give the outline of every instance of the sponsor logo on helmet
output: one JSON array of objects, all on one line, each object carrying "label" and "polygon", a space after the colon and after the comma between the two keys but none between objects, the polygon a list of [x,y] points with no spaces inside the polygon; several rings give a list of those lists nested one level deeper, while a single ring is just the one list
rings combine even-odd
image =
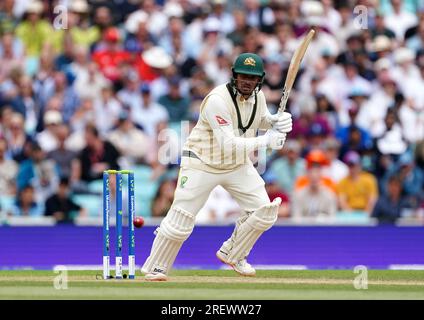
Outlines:
[{"label": "sponsor logo on helmet", "polygon": [[244,61],[244,65],[249,65],[255,67],[256,65],[256,61],[251,57],[247,57]]}]

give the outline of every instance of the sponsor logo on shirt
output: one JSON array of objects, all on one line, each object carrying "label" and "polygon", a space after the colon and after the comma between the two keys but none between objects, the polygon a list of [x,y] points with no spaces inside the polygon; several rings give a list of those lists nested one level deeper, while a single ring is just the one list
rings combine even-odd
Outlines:
[{"label": "sponsor logo on shirt", "polygon": [[229,125],[229,124],[226,120],[221,117],[217,115],[215,116],[217,121],[219,125]]},{"label": "sponsor logo on shirt", "polygon": [[188,178],[187,176],[183,176],[181,177],[180,186],[182,188],[184,188],[186,181],[187,183]]}]

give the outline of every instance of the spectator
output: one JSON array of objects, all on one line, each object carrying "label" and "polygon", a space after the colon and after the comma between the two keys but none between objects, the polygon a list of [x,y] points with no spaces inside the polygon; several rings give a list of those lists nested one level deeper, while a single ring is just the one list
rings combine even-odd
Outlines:
[{"label": "spectator", "polygon": [[362,35],[355,31],[351,30],[349,34],[344,42],[343,42],[339,44],[346,48],[344,48],[344,52],[343,50],[336,59],[335,63],[339,63],[343,64],[347,62],[348,61],[354,61],[355,59],[355,52],[360,51],[358,50],[364,49],[364,39]]},{"label": "spectator", "polygon": [[100,5],[94,9],[94,19],[93,17],[94,30],[98,32],[99,38],[107,28],[111,27],[113,23],[113,19],[112,15],[111,10],[108,6],[102,5]]},{"label": "spectator", "polygon": [[15,66],[9,71],[9,75],[0,84],[0,96],[2,104],[4,104],[15,99],[18,94],[19,88],[19,82],[21,78],[23,75],[23,71],[19,66]]},{"label": "spectator", "polygon": [[101,95],[101,91],[106,87],[110,86],[110,81],[106,79],[100,71],[96,63],[92,62],[88,62],[87,65],[82,65],[77,66],[76,64],[72,67],[77,76],[76,76],[75,85],[74,83],[75,91],[81,99],[87,98],[95,99]]},{"label": "spectator", "polygon": [[295,140],[289,140],[285,143],[285,147],[278,153],[279,157],[273,161],[270,168],[271,172],[275,175],[279,187],[283,190],[291,194],[293,192],[295,183],[298,177],[302,176],[306,173],[305,163],[304,159],[300,157],[301,149],[301,145]]},{"label": "spectator", "polygon": [[90,47],[94,43],[100,38],[100,33],[96,26],[92,26],[88,20],[88,14],[91,8],[90,7],[86,0],[74,0],[68,4],[68,27],[70,31],[71,38],[73,42],[76,46],[82,46],[86,48]]},{"label": "spectator", "polygon": [[416,34],[407,39],[406,44],[407,47],[416,52],[423,48],[424,44],[424,22],[423,18],[424,16],[422,12],[421,15],[421,20],[418,26],[417,27]]},{"label": "spectator", "polygon": [[354,151],[350,151],[342,158],[349,168],[349,175],[340,181],[337,186],[338,197],[341,210],[349,212],[356,211],[362,211],[367,213],[370,215],[377,199],[378,193],[377,180],[372,174],[362,171],[360,155]]},{"label": "spectator", "polygon": [[424,139],[423,139],[416,144],[414,155],[415,155],[415,160],[417,167],[421,169],[424,173]]},{"label": "spectator", "polygon": [[240,208],[237,202],[231,197],[230,193],[225,190],[222,186],[216,186],[212,191],[208,199],[204,205],[200,210],[196,218],[196,223],[204,224],[213,223],[219,224],[230,220],[231,222],[240,212]]},{"label": "spectator", "polygon": [[331,130],[328,123],[325,118],[317,115],[312,120],[308,129],[306,137],[307,141],[307,151],[315,149],[322,149],[325,140],[329,134]]},{"label": "spectator", "polygon": [[335,133],[335,137],[341,142],[340,153],[339,157],[343,158],[344,154],[350,150],[354,150],[360,153],[367,149],[372,148],[373,144],[370,134],[367,130],[362,127],[358,125],[356,120],[359,113],[360,109],[357,103],[353,101],[348,110],[349,120],[349,124],[341,127],[337,129]]},{"label": "spectator", "polygon": [[424,184],[424,174],[423,170],[416,166],[413,156],[407,151],[400,156],[399,159],[387,172],[384,180],[389,180],[393,176],[397,176],[401,183],[402,195],[404,198],[404,205],[411,209],[415,210],[419,208],[420,205],[424,199],[424,194],[423,190]]},{"label": "spectator", "polygon": [[356,21],[352,20],[352,10],[347,3],[343,3],[338,9],[341,18],[340,25],[338,29],[334,34],[338,44],[341,49],[349,47],[349,41],[353,35],[354,36],[357,31]]},{"label": "spectator", "polygon": [[162,126],[162,127],[167,123],[169,118],[167,110],[161,105],[153,101],[151,94],[151,90],[149,84],[145,83],[140,86],[142,104],[141,102],[141,107],[132,109],[131,112],[132,118],[136,123],[142,127],[147,135],[152,139],[156,139],[158,132],[159,127]]},{"label": "spectator", "polygon": [[71,150],[67,146],[68,139],[69,137],[70,131],[69,127],[65,124],[60,124],[56,129],[56,133],[57,145],[54,149],[47,153],[47,159],[51,159],[55,163],[56,167],[59,177],[65,177],[69,179],[71,183],[75,182],[75,178],[74,176],[77,170],[77,153]]},{"label": "spectator", "polygon": [[24,63],[24,48],[22,42],[17,38],[15,36],[14,32],[10,29],[3,30],[0,28],[1,41],[0,42],[0,83],[9,77],[11,70],[18,68],[21,69]]},{"label": "spectator", "polygon": [[[344,62],[343,67],[343,71],[344,71],[342,75],[332,75],[328,78],[332,81],[327,88],[329,90],[325,92],[331,101],[338,110],[341,105],[342,101],[349,97],[350,92],[352,87],[363,92],[368,93],[371,91],[371,83],[363,77],[359,75],[359,71],[358,66],[355,61],[349,60]],[[324,84],[319,85],[324,87]],[[332,78],[337,76],[337,78]]]},{"label": "spectator", "polygon": [[231,41],[234,46],[237,47],[241,46],[244,41],[244,38],[247,32],[248,28],[246,21],[246,17],[243,11],[239,9],[237,9],[233,11],[234,22],[235,26],[234,25],[234,30],[228,34],[227,33],[227,38]]},{"label": "spectator", "polygon": [[328,177],[324,176],[323,171],[324,168],[329,165],[329,161],[327,157],[323,151],[318,149],[309,151],[306,157],[306,161],[307,167],[306,175],[298,177],[295,183],[295,191],[300,190],[310,185],[312,181],[309,172],[313,171],[312,172],[312,178],[316,180],[316,175],[319,175],[320,183],[327,188],[335,193],[337,189],[335,182]]},{"label": "spectator", "polygon": [[89,48],[80,45],[76,45],[73,49],[73,61],[69,66],[69,70],[74,74],[76,79],[75,84],[75,90],[78,92],[77,86],[78,80],[82,75],[86,73],[89,65],[92,64],[96,66],[98,65],[96,63],[91,61],[90,57]]},{"label": "spectator", "polygon": [[182,77],[188,78],[192,75],[193,69],[196,65],[196,60],[192,57],[195,56],[192,52],[194,48],[190,48],[190,43],[193,39],[188,39],[188,36],[186,32],[178,33],[178,29],[174,30],[170,40],[171,41],[170,46],[168,51],[174,58],[175,64],[178,70]]},{"label": "spectator", "polygon": [[381,35],[388,37],[391,40],[395,40],[396,36],[396,35],[391,29],[387,28],[387,27],[384,15],[383,16],[382,12],[377,12],[377,13],[374,18],[374,25],[370,30],[370,34],[373,39],[378,36]]},{"label": "spectator", "polygon": [[[321,54],[325,51],[330,51],[332,55],[337,56],[341,52],[336,39],[331,33],[325,31],[323,12],[322,10],[321,13],[317,15],[316,14],[310,15],[307,13],[304,14],[306,23],[308,29],[313,27],[316,31],[314,38],[311,43],[309,48],[305,55],[305,60],[308,64],[313,65],[319,59],[319,55],[316,54],[317,53]],[[308,6],[312,4],[315,6],[320,6],[321,4],[315,1],[305,1],[304,4]],[[315,54],[312,54],[313,51]]]},{"label": "spectator", "polygon": [[271,171],[264,173],[263,177],[265,184],[265,188],[271,202],[278,197],[281,198],[281,204],[278,211],[278,218],[288,218],[290,215],[290,209],[289,196],[285,192],[285,191],[278,186],[276,177]]},{"label": "spectator", "polygon": [[147,15],[148,18],[147,23],[148,30],[154,37],[158,37],[165,29],[167,25],[167,19],[166,15],[162,12],[156,4],[154,0],[145,0],[140,3],[139,9],[130,14],[126,20],[126,25],[138,25],[140,18]]},{"label": "spectator", "polygon": [[106,133],[112,129],[116,122],[122,109],[122,104],[116,98],[114,94],[113,88],[109,85],[102,88],[100,96],[99,96],[93,101],[94,105],[94,109],[95,121],[96,126],[102,136],[106,135]]},{"label": "spectator", "polygon": [[405,33],[407,29],[417,24],[418,21],[416,15],[405,10],[403,3],[405,1],[399,0],[391,0],[392,9],[393,11],[385,16],[385,23],[386,27],[394,31],[395,34],[398,41],[403,41],[404,39]]},{"label": "spectator", "polygon": [[69,179],[64,177],[60,179],[59,186],[57,192],[48,198],[45,203],[45,216],[53,216],[57,222],[62,223],[72,223],[76,216],[86,216],[87,214],[86,210],[77,204],[71,199],[69,185]]},{"label": "spectator", "polygon": [[81,103],[74,114],[70,120],[70,125],[72,130],[76,133],[83,132],[87,124],[96,122],[96,113],[94,109],[94,103],[92,97],[85,97],[81,99]]},{"label": "spectator", "polygon": [[1,107],[0,108],[0,137],[1,137],[5,138],[8,133],[10,129],[11,124],[11,120],[13,117],[14,112],[12,107],[9,105],[5,105]]},{"label": "spectator", "polygon": [[49,110],[44,114],[44,118],[43,124],[44,122],[45,129],[37,135],[37,141],[40,146],[44,152],[49,152],[57,148],[58,143],[57,134],[57,130],[59,126],[63,123],[62,116],[59,111],[53,110]]},{"label": "spectator", "polygon": [[44,106],[49,98],[48,94],[52,93],[48,91],[51,90],[53,81],[54,65],[54,52],[49,47],[45,47],[42,51],[40,56],[38,65],[34,66],[26,66],[26,73],[34,77],[33,87],[36,97],[40,104],[40,108]]},{"label": "spectator", "polygon": [[214,79],[214,83],[216,86],[221,84],[228,83],[231,77],[231,62],[228,55],[222,52],[219,52],[216,59],[210,61],[205,64],[204,69],[207,75],[210,79]]},{"label": "spectator", "polygon": [[369,93],[362,89],[353,87],[349,93],[348,97],[343,103],[343,107],[338,112],[339,128],[343,127],[356,126],[360,127],[363,132],[364,138],[371,139],[370,134],[367,129],[369,125],[369,116],[370,118],[369,109]]},{"label": "spectator", "polygon": [[169,179],[165,179],[160,185],[153,200],[152,205],[152,217],[164,217],[170,208],[172,204],[174,196],[174,191],[176,187],[176,181]]},{"label": "spectator", "polygon": [[79,171],[77,175],[78,179],[87,183],[98,179],[102,179],[103,171],[111,169],[117,170],[121,169],[118,163],[118,159],[120,155],[116,149],[110,142],[103,140],[100,136],[98,131],[94,125],[90,124],[85,129],[85,134],[86,146],[79,155]]},{"label": "spectator", "polygon": [[232,50],[232,45],[230,41],[222,34],[221,29],[221,25],[219,21],[216,17],[209,17],[204,21],[203,28],[203,40],[200,46],[197,56],[194,57],[199,65],[204,66],[208,61],[215,60],[219,52],[223,52],[225,55],[229,54]]},{"label": "spectator", "polygon": [[112,27],[105,30],[103,34],[103,47],[100,43],[97,50],[93,54],[92,58],[98,65],[100,70],[106,78],[113,82],[116,82],[122,79],[122,74],[120,69],[121,65],[129,62],[130,58],[130,54],[122,48],[120,44],[121,38],[119,30],[116,28]]},{"label": "spectator", "polygon": [[323,174],[331,179],[336,183],[337,183],[341,180],[347,176],[349,171],[347,165],[340,160],[339,161],[340,142],[334,138],[330,137],[324,143],[325,152],[327,157],[329,161],[329,165],[323,168]]},{"label": "spectator", "polygon": [[61,36],[59,33],[59,37],[61,37],[60,42],[63,43],[63,52],[59,55],[57,55],[54,61],[54,65],[56,70],[60,70],[61,71],[66,72],[69,67],[72,63],[74,59],[74,51],[75,46],[71,36],[70,33],[63,33]]},{"label": "spectator", "polygon": [[415,88],[414,84],[422,81],[421,75],[419,69],[415,63],[415,52],[408,48],[404,47],[400,47],[395,50],[393,56],[394,60],[396,64],[390,72],[391,77],[395,80],[397,87],[399,91],[405,94],[407,98],[411,97],[412,98],[414,97],[413,92]]},{"label": "spectator", "polygon": [[372,213],[372,217],[377,218],[380,223],[386,223],[393,224],[402,216],[402,212],[406,205],[406,199],[402,195],[402,182],[400,178],[394,175],[387,180],[386,186],[386,193],[381,194],[378,199],[373,209]]},{"label": "spectator", "polygon": [[[158,46],[155,46],[151,48],[142,52],[141,59],[136,61],[136,68],[139,74],[140,79],[149,82],[152,86],[155,81],[165,81],[166,74],[172,73],[169,70],[177,70],[173,66],[173,59],[163,48]],[[154,98],[156,99],[159,94],[155,92]]]},{"label": "spectator", "polygon": [[15,110],[22,114],[25,119],[25,132],[31,135],[35,134],[39,117],[40,107],[32,87],[32,79],[27,76],[22,76],[19,81],[18,94],[11,102]]},{"label": "spectator", "polygon": [[334,192],[325,186],[322,182],[322,176],[320,166],[314,165],[310,165],[307,172],[308,185],[300,189],[295,190],[292,201],[292,216],[295,221],[304,218],[332,218],[336,215],[337,209],[337,198]]},{"label": "spectator", "polygon": [[270,58],[275,56],[279,56],[281,60],[280,62],[287,68],[289,64],[292,56],[297,47],[297,40],[294,33],[293,26],[289,24],[286,18],[285,21],[275,26],[275,32],[268,37],[264,39],[263,48],[265,58]]},{"label": "spectator", "polygon": [[259,0],[244,0],[245,13],[248,25],[252,27],[257,28],[262,31],[268,33],[272,31],[272,27],[275,21],[275,17],[271,8],[264,6],[262,7]]},{"label": "spectator", "polygon": [[55,167],[54,162],[46,158],[44,152],[37,143],[34,142],[29,145],[30,150],[29,155],[29,159],[25,160],[21,163],[20,163],[16,181],[18,192],[28,185],[30,185],[34,187],[36,201],[43,204],[47,197],[51,195],[56,190],[58,183],[58,176]]},{"label": "spectator", "polygon": [[74,80],[75,80],[74,75],[69,72],[55,71],[52,75],[47,81],[47,85],[46,83],[44,89],[43,97],[41,101],[41,108],[44,112],[47,108],[48,101],[53,97],[55,97],[61,100],[61,111],[64,122],[68,123],[70,119],[75,112],[80,103],[80,100],[74,89],[72,85]]},{"label": "spectator", "polygon": [[117,97],[120,102],[124,105],[131,109],[131,116],[137,112],[137,110],[141,108],[142,102],[140,94],[140,80],[138,74],[134,70],[130,70],[125,75],[123,79],[123,88],[117,92]]},{"label": "spectator", "polygon": [[20,162],[27,158],[25,147],[27,143],[33,140],[25,133],[24,124],[24,119],[22,115],[18,113],[13,113],[10,118],[9,126],[6,130],[4,134],[8,144],[8,149],[12,157],[15,161]]},{"label": "spectator", "polygon": [[15,12],[15,0],[5,0],[0,3],[0,31],[3,30],[12,28],[14,29],[17,25],[19,21],[17,16]]},{"label": "spectator", "polygon": [[396,111],[393,109],[389,109],[385,117],[385,131],[380,137],[376,139],[376,174],[378,178],[382,178],[384,175],[406,150],[407,150],[408,146],[403,137],[400,125],[398,122]]},{"label": "spectator", "polygon": [[46,20],[42,19],[43,10],[43,3],[38,0],[33,0],[27,4],[23,21],[19,23],[16,29],[16,35],[23,43],[26,49],[27,55],[31,57],[39,57],[44,46],[53,44],[54,34],[51,26]]},{"label": "spectator", "polygon": [[232,14],[226,11],[227,4],[227,0],[212,0],[212,8],[211,17],[215,17],[219,20],[221,27],[220,31],[224,33],[224,34],[228,34],[232,32],[234,30],[235,26],[234,18]]},{"label": "spectator", "polygon": [[383,35],[377,35],[373,40],[370,45],[369,49],[371,54],[372,60],[373,61],[377,61],[384,58],[387,59],[391,59],[392,51],[394,45],[387,36]]},{"label": "spectator", "polygon": [[131,167],[139,163],[148,164],[151,162],[151,150],[149,138],[139,129],[135,127],[134,123],[130,120],[128,112],[122,111],[117,122],[117,127],[108,134],[108,139],[118,151],[121,155],[121,159],[122,167]]},{"label": "spectator", "polygon": [[266,72],[267,76],[264,82],[262,89],[264,93],[269,107],[277,110],[279,104],[281,99],[281,89],[284,85],[284,83],[286,76],[283,70],[282,65],[283,61],[279,55],[274,55],[264,60],[265,64]]},{"label": "spectator", "polygon": [[145,12],[141,12],[136,19],[128,19],[125,24],[125,27],[128,33],[124,45],[125,49],[133,54],[137,54],[138,55],[145,50],[153,45],[157,41],[149,31],[148,27],[148,16]]},{"label": "spectator", "polygon": [[35,191],[34,193],[35,188],[31,185],[24,185],[18,192],[17,198],[15,203],[12,207],[10,212],[13,216],[28,217],[39,217],[43,215],[44,209],[40,202],[37,201],[35,195]]},{"label": "spectator", "polygon": [[169,93],[159,98],[158,103],[162,105],[167,109],[169,116],[169,122],[180,122],[187,119],[188,115],[187,113],[190,106],[190,101],[189,97],[181,95],[180,90],[180,83],[181,79],[178,77],[174,77],[169,80]]},{"label": "spectator", "polygon": [[336,34],[338,32],[339,28],[341,25],[341,16],[339,12],[339,11],[334,8],[334,1],[330,0],[323,0],[322,2],[323,6],[323,10],[324,12],[323,16],[325,19],[325,25],[328,30],[331,31],[332,34]]},{"label": "spectator", "polygon": [[319,93],[315,95],[316,110],[315,121],[322,123],[327,133],[333,135],[338,123],[337,120],[337,114],[334,106],[325,95]]},{"label": "spectator", "polygon": [[18,167],[15,161],[11,159],[7,159],[6,155],[7,149],[7,143],[5,139],[0,137],[0,196],[11,195],[16,195],[16,190],[15,179],[18,169]]}]

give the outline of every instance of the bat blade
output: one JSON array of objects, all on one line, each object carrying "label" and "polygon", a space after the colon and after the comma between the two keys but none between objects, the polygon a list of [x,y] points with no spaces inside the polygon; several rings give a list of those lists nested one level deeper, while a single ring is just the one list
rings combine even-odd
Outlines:
[{"label": "bat blade", "polygon": [[283,92],[278,111],[279,114],[285,111],[286,106],[290,92],[292,88],[300,66],[302,60],[308,47],[314,36],[316,30],[311,29],[301,43],[294,53],[289,66],[285,82],[283,89]]}]

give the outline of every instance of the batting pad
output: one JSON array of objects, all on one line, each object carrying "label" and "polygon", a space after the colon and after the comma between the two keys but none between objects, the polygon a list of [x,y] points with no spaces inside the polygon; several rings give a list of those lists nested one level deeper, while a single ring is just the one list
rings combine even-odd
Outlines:
[{"label": "batting pad", "polygon": [[194,227],[195,217],[194,215],[180,208],[175,208],[173,207],[162,221],[161,226],[155,230],[156,237],[153,243],[150,255],[147,259],[142,268],[142,273],[159,272],[166,274],[170,271],[177,255],[184,241],[189,237],[192,232]]},{"label": "batting pad", "polygon": [[236,227],[235,233],[233,239],[233,245],[228,254],[227,263],[235,263],[247,257],[256,242],[263,232],[264,232],[272,227],[277,219],[278,215],[278,209],[281,202],[281,198],[276,198],[272,203],[262,206],[251,214],[244,223]]}]

